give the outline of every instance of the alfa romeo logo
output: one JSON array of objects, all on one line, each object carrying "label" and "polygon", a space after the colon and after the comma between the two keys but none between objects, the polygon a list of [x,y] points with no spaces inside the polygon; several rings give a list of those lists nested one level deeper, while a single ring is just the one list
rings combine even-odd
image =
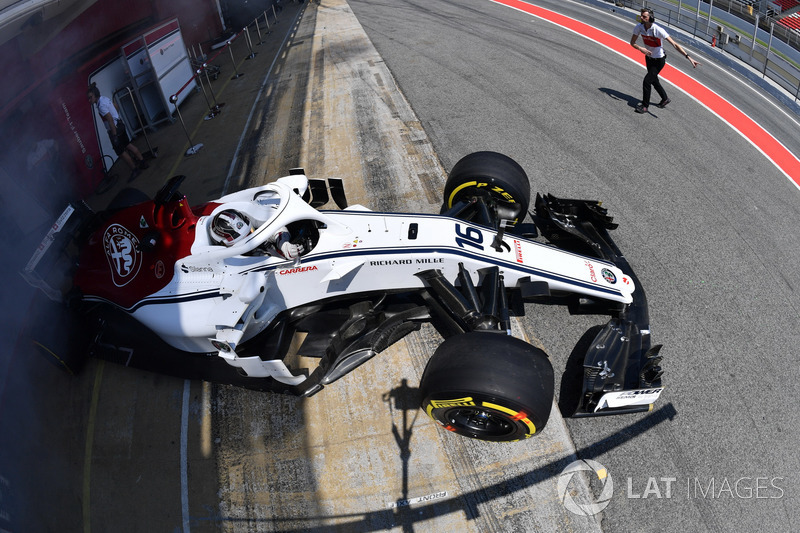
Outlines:
[{"label": "alfa romeo logo", "polygon": [[142,255],[138,248],[139,242],[135,235],[119,224],[111,224],[104,233],[103,242],[105,253],[110,267],[113,283],[118,287],[124,286],[134,279],[140,270],[142,262]]},{"label": "alfa romeo logo", "polygon": [[[558,479],[557,486],[559,497],[566,509],[574,514],[584,516],[591,516],[597,514],[607,507],[613,494],[613,480],[603,465],[595,461],[586,459],[575,461],[568,465],[560,475]],[[583,502],[576,501],[570,488],[570,483],[575,475],[585,471],[595,476],[603,483],[601,494],[595,501]]]}]

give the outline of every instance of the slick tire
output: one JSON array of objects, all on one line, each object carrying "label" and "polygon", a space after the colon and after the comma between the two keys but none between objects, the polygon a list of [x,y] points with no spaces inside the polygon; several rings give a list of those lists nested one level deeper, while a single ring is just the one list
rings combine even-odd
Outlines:
[{"label": "slick tire", "polygon": [[38,294],[33,303],[29,317],[29,323],[24,330],[24,338],[30,341],[34,352],[44,357],[46,361],[70,375],[78,375],[89,359],[88,350],[92,337],[92,332],[86,319],[73,310],[44,298]]},{"label": "slick tire", "polygon": [[484,200],[492,216],[496,219],[503,210],[518,209],[520,214],[516,221],[521,222],[525,217],[530,204],[531,192],[530,180],[524,170],[516,161],[505,155],[495,152],[484,151],[469,154],[457,162],[450,173],[444,187],[442,213],[450,209],[461,200],[469,202],[472,198],[480,198]]},{"label": "slick tire", "polygon": [[553,368],[545,352],[519,339],[504,334],[488,332],[469,332],[448,338],[442,343],[428,362],[420,383],[421,408],[432,418],[446,429],[460,435],[481,440],[499,442],[515,441],[531,437],[545,427],[551,411],[554,391]]}]

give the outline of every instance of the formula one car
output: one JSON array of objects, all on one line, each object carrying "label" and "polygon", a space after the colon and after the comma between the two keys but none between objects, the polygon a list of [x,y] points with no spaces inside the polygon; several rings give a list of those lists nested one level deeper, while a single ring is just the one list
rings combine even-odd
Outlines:
[{"label": "formula one car", "polygon": [[[91,331],[78,352],[173,375],[303,396],[313,395],[429,321],[444,339],[430,358],[420,382],[420,407],[444,428],[469,437],[493,441],[509,441],[530,437],[546,425],[554,398],[554,372],[545,352],[511,335],[510,317],[524,315],[526,303],[566,305],[572,313],[609,315],[608,324],[590,329],[573,353],[561,390],[561,408],[571,417],[646,411],[661,393],[660,346],[651,346],[646,298],[632,270],[607,233],[616,226],[599,203],[537,195],[527,224],[531,197],[528,176],[514,160],[495,152],[476,152],[457,162],[445,184],[441,214],[377,213],[359,205],[347,207],[342,180],[309,180],[300,168],[268,185],[240,191],[191,209],[179,189],[183,176],[172,178],[152,199],[127,188],[105,212],[93,213],[84,205],[72,205],[64,212],[25,269],[24,276],[56,298],[63,297],[79,318],[72,330],[89,325]],[[77,243],[77,262],[65,288],[46,280],[44,255],[71,249],[67,243]],[[316,364],[302,369],[290,361],[298,354]],[[339,210],[320,210],[332,197]]]}]

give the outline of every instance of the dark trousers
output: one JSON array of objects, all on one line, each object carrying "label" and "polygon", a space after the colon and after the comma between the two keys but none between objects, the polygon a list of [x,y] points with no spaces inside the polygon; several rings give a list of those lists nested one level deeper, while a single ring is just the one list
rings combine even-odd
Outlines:
[{"label": "dark trousers", "polygon": [[654,88],[662,100],[668,99],[666,93],[659,81],[659,74],[666,64],[666,56],[661,58],[653,58],[647,55],[645,59],[647,70],[647,74],[644,78],[643,83],[643,95],[642,104],[645,108],[650,105],[651,87]]}]

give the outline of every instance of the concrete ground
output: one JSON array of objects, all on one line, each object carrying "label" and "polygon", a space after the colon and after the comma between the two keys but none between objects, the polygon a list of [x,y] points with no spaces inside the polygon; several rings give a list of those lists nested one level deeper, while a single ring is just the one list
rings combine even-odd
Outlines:
[{"label": "concrete ground", "polygon": [[[599,531],[597,520],[566,511],[557,487],[560,472],[575,459],[572,441],[556,408],[541,436],[517,444],[487,444],[444,433],[417,408],[416,384],[439,338],[432,329],[423,328],[312,398],[299,399],[162,376],[93,360],[74,378],[58,372],[24,342],[19,342],[18,380],[8,384],[0,411],[3,426],[2,449],[10,452],[0,473],[3,528],[15,531],[534,531]],[[300,166],[313,178],[343,177],[349,201],[378,210],[437,212],[445,173],[422,127],[345,0],[323,0],[319,3],[288,3],[252,59],[243,39],[233,43],[235,69],[226,51],[216,59],[223,71],[211,87],[222,112],[209,121],[207,99],[198,91],[180,108],[182,119],[134,141],[143,151],[157,146],[158,156],[132,183],[120,162],[111,171],[118,176],[87,202],[100,210],[123,188],[135,187],[152,196],[170,176],[187,175],[182,191],[194,205],[232,191],[269,182]],[[589,501],[587,483],[577,479],[568,486],[571,498]],[[184,155],[190,146],[203,145],[194,155]],[[537,341],[515,324],[516,334]]]}]

